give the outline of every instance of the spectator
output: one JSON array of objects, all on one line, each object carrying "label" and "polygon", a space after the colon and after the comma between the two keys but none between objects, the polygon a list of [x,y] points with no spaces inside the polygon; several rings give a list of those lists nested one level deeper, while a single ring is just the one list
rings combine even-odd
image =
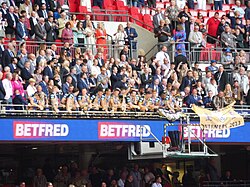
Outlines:
[{"label": "spectator", "polygon": [[233,58],[232,53],[230,49],[228,48],[227,48],[222,56],[221,63],[224,67],[224,68],[228,70],[232,70],[233,69],[234,57]]},{"label": "spectator", "polygon": [[174,61],[175,67],[177,67],[178,68],[180,64],[182,65],[183,64],[187,64],[188,62],[187,57],[183,55],[182,50],[183,49],[179,48],[177,50],[177,55],[175,56]]},{"label": "spectator", "polygon": [[[95,31],[96,43],[96,48],[99,48],[100,47],[104,49],[105,50],[107,46],[106,47],[107,40],[106,42],[107,36],[106,29],[104,28],[104,24],[100,22],[99,22],[97,26],[96,33]],[[105,53],[106,55],[106,50]]]},{"label": "spectator", "polygon": [[4,88],[2,80],[3,74],[4,73],[0,72],[0,101],[4,101],[4,100],[6,93],[5,88]]},{"label": "spectator", "polygon": [[8,44],[8,48],[7,48],[3,51],[2,58],[2,65],[3,69],[4,67],[9,65],[11,63],[11,59],[14,57],[15,57],[14,51],[14,47],[13,43],[9,42]]},{"label": "spectator", "polygon": [[159,28],[158,26],[155,30],[155,37],[159,38],[158,39],[159,44],[161,42],[166,42],[168,41],[170,36],[171,36],[171,31],[169,27],[167,27],[164,20],[161,20],[160,23]]},{"label": "spectator", "polygon": [[178,15],[180,11],[178,5],[177,7],[176,2],[175,0],[171,0],[170,2],[170,6],[168,6],[165,12],[165,16],[168,17],[168,18],[171,22],[171,24],[173,28],[173,29],[177,29],[176,28],[178,20]]},{"label": "spectator", "polygon": [[16,27],[18,21],[18,17],[14,14],[14,8],[15,7],[11,6],[10,5],[9,10],[6,16],[7,21],[8,25],[6,28],[5,34],[6,32],[6,37],[10,39],[15,37]]},{"label": "spectator", "polygon": [[62,32],[65,27],[65,26],[68,21],[66,15],[65,11],[64,13],[63,11],[60,15],[62,16],[59,18],[57,24],[58,22],[58,32],[59,30],[58,38],[62,38]]},{"label": "spectator", "polygon": [[26,12],[28,19],[30,17],[33,9],[32,10],[32,6],[30,0],[25,0],[23,4],[20,4],[19,11],[20,14],[23,10]]},{"label": "spectator", "polygon": [[152,185],[152,187],[162,187],[161,183],[162,183],[161,177],[160,176],[156,176],[155,179],[155,181]]},{"label": "spectator", "polygon": [[247,1],[247,8],[245,10],[245,20],[250,20],[250,1]]},{"label": "spectator", "polygon": [[214,0],[214,10],[222,10],[223,0]]},{"label": "spectator", "polygon": [[130,47],[130,49],[137,49],[137,44],[136,46],[137,42],[135,40],[138,36],[137,32],[135,28],[131,27],[131,23],[129,22],[127,22],[127,27],[124,28],[126,29],[124,29],[127,35],[128,43],[128,44]]},{"label": "spectator", "polygon": [[40,87],[41,85],[42,91],[46,96],[48,99],[49,93],[49,86],[48,88],[49,84],[48,86],[49,82],[49,77],[47,76],[43,76],[42,80],[39,84]]},{"label": "spectator", "polygon": [[191,44],[191,48],[193,52],[193,56],[196,62],[198,62],[200,58],[199,55],[200,57],[200,53],[202,46],[203,48],[203,38],[202,34],[199,30],[199,26],[197,25],[195,25],[194,30],[190,32],[190,34],[188,40]]},{"label": "spectator", "polygon": [[31,39],[32,37],[32,40],[35,36],[35,26],[38,22],[38,20],[36,16],[37,15],[35,11],[32,11],[31,13],[31,17],[29,19],[30,24],[30,28],[29,35]]},{"label": "spectator", "polygon": [[34,187],[48,187],[46,186],[47,184],[47,180],[45,176],[44,177],[42,169],[38,168],[36,172],[36,176],[34,177],[33,184]]},{"label": "spectator", "polygon": [[224,96],[224,92],[223,91],[219,91],[218,95],[215,95],[213,98],[213,106],[215,110],[218,110],[224,108],[228,103],[227,104]]},{"label": "spectator", "polygon": [[156,59],[159,63],[159,65],[162,65],[164,62],[165,57],[168,61],[169,63],[170,61],[170,59],[168,54],[167,53],[167,47],[166,46],[162,46],[161,48],[161,52],[160,50],[156,55]]},{"label": "spectator", "polygon": [[180,25],[177,25],[177,30],[173,38],[176,43],[176,48],[177,50],[181,50],[182,51],[182,55],[186,56],[185,48],[185,44],[184,43],[186,39],[187,35],[182,25],[178,24]]},{"label": "spectator", "polygon": [[241,88],[240,87],[238,80],[234,80],[233,87],[233,98],[235,99],[236,103],[236,105],[242,105],[244,103],[243,100],[243,92]]},{"label": "spectator", "polygon": [[0,37],[3,38],[5,37],[5,27],[7,27],[7,20],[6,22],[5,18],[3,18],[2,14],[3,14],[0,10]]},{"label": "spectator", "polygon": [[45,24],[46,36],[46,42],[50,42],[52,43],[57,39],[57,35],[58,27],[54,21],[53,17],[51,16],[48,17],[48,22],[47,20]]},{"label": "spectator", "polygon": [[[73,30],[74,40],[74,44],[75,46],[84,47],[85,42],[86,38],[86,33],[83,27],[83,23],[79,21],[80,22],[77,22],[75,30]],[[89,47],[88,45],[87,47]]]},{"label": "spectator", "polygon": [[193,74],[192,70],[188,70],[187,74],[181,82],[180,90],[183,91],[184,91],[184,88],[188,87],[192,88],[192,87],[194,83]]},{"label": "spectator", "polygon": [[157,29],[161,24],[160,25],[161,20],[165,20],[165,17],[163,13],[162,12],[161,8],[157,8],[154,16],[153,17],[153,23],[154,29]]},{"label": "spectator", "polygon": [[49,1],[50,12],[51,11],[56,12],[58,8],[61,8],[61,5],[59,1],[57,0],[53,0]]},{"label": "spectator", "polygon": [[[15,96],[13,99],[13,103],[14,105],[18,105],[19,106],[14,106],[14,109],[17,110],[23,110],[27,108],[23,107],[28,105],[28,103],[20,93],[19,90],[15,90],[14,94]],[[22,106],[19,105],[24,105]]]},{"label": "spectator", "polygon": [[[5,20],[7,18],[8,10],[7,4],[4,0],[1,4],[1,8],[0,11],[2,12],[2,16]],[[12,7],[13,7],[13,6],[12,5]]]},{"label": "spectator", "polygon": [[24,24],[25,20],[25,17],[21,16],[19,19],[19,22],[17,22],[16,29],[16,39],[20,41],[25,40],[29,39],[28,38],[28,32],[27,28]]},{"label": "spectator", "polygon": [[19,76],[17,73],[13,73],[13,78],[11,82],[13,90],[13,97],[14,99],[16,90],[18,90],[18,92],[23,98],[24,96],[24,92],[23,83],[20,81]]},{"label": "spectator", "polygon": [[197,93],[197,89],[193,89],[192,92],[191,96],[190,94],[187,100],[187,106],[192,107],[193,104],[198,106],[202,106],[203,104],[202,96],[199,96]]},{"label": "spectator", "polygon": [[118,56],[118,53],[119,55],[121,50],[122,50],[126,40],[127,40],[128,37],[126,33],[122,24],[119,24],[118,27],[117,31],[114,35],[114,44],[117,52],[116,53],[115,58],[119,57]]},{"label": "spectator", "polygon": [[240,30],[240,29],[237,28],[235,31],[235,36],[236,38],[235,39],[236,43],[236,47],[239,48],[244,48],[245,47],[244,44],[244,40],[243,35]]},{"label": "spectator", "polygon": [[87,48],[92,49],[93,53],[95,54],[96,52],[95,41],[96,43],[95,38],[95,30],[91,21],[87,21],[85,30],[86,34],[86,44]]},{"label": "spectator", "polygon": [[12,78],[12,74],[11,73],[7,73],[6,76],[6,78],[2,80],[3,87],[4,89],[6,94],[5,95],[4,99],[6,104],[12,104],[13,88],[11,82]]},{"label": "spectator", "polygon": [[224,43],[222,44],[226,47],[233,48],[237,47],[236,46],[235,38],[237,38],[232,34],[231,29],[229,25],[227,25],[225,26],[225,30],[221,35],[221,41]]},{"label": "spectator", "polygon": [[[218,18],[219,18],[219,14],[220,13],[216,12],[213,17],[209,18],[209,20],[207,22],[207,28],[206,28],[208,36],[207,41],[209,43],[213,44],[217,41],[215,40],[217,37],[217,32],[220,22]],[[217,1],[215,1],[215,3],[220,2],[222,3],[221,0]]]},{"label": "spectator", "polygon": [[229,82],[228,77],[228,76],[227,72],[224,71],[224,67],[222,66],[220,66],[218,72],[214,74],[216,75],[214,75],[216,82],[217,80],[218,87],[218,91],[222,91],[221,90],[223,91],[225,89],[225,85]]},{"label": "spectator", "polygon": [[179,82],[183,82],[183,78],[188,74],[189,69],[187,63],[181,62],[180,62],[176,70],[179,78]]},{"label": "spectator", "polygon": [[47,31],[46,33],[44,18],[39,18],[39,20],[37,24],[36,24],[34,28],[35,30],[34,29],[35,33],[35,39],[38,41],[45,41],[46,39],[46,35]]},{"label": "spectator", "polygon": [[247,77],[246,72],[244,67],[240,67],[239,71],[233,74],[233,79],[238,81],[240,88],[243,92],[246,95],[249,88],[248,87],[248,75]]},{"label": "spectator", "polygon": [[215,60],[211,60],[210,66],[207,67],[207,71],[209,71],[214,75],[218,70],[218,68],[216,64],[217,64],[217,61]]},{"label": "spectator", "polygon": [[208,91],[208,96],[204,97],[203,102],[205,107],[207,108],[211,108],[213,104],[213,93],[210,89],[210,91]]},{"label": "spectator", "polygon": [[235,12],[236,12],[236,11],[240,13],[240,18],[243,18],[245,13],[244,9],[241,7],[241,3],[240,0],[236,0],[235,2],[235,6],[233,7]]},{"label": "spectator", "polygon": [[73,44],[73,32],[71,28],[70,22],[68,22],[65,24],[65,28],[62,30],[62,34],[61,36],[62,40],[64,43],[67,42],[71,45]]}]

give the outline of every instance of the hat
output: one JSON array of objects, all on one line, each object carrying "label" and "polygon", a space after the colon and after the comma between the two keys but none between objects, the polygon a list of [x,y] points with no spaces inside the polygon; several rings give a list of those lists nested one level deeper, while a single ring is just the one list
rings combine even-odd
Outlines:
[{"label": "hat", "polygon": [[211,63],[217,63],[217,61],[215,60],[211,60]]},{"label": "hat", "polygon": [[228,48],[224,51],[226,52],[230,52],[232,51]]},{"label": "hat", "polygon": [[121,91],[120,88],[115,88],[114,92],[115,91]]},{"label": "hat", "polygon": [[29,81],[29,83],[34,82],[36,82],[36,80],[32,78],[30,78]]}]

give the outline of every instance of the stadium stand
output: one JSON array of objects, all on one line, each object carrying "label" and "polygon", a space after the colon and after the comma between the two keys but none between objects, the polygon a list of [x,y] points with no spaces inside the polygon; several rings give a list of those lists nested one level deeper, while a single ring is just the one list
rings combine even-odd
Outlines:
[{"label": "stadium stand", "polygon": [[[0,12],[0,60],[1,64],[0,83],[0,94],[1,106],[6,106],[5,110],[52,110],[56,112],[90,111],[123,112],[127,111],[140,112],[153,112],[159,109],[166,109],[172,113],[180,111],[182,107],[189,107],[194,104],[210,108],[221,108],[234,101],[241,106],[247,106],[250,101],[249,81],[250,75],[248,71],[249,55],[250,4],[237,0],[231,4],[223,4],[222,10],[212,10],[213,4],[206,4],[207,10],[190,9],[187,5],[181,10],[174,1],[157,1],[150,8],[145,1],[137,3],[138,7],[130,6],[131,2],[107,0],[102,1],[103,6],[98,5],[99,1],[89,2],[68,1],[69,11],[63,10],[64,2],[54,1],[48,5],[44,4],[38,5],[39,9],[32,9],[36,7],[33,2],[27,0],[18,7],[2,1]],[[155,50],[155,55],[148,58],[147,54],[136,47],[138,33],[129,22],[124,29],[124,23],[113,29],[118,31],[113,35],[107,33],[102,21],[133,22],[155,34],[159,44],[151,47]],[[92,11],[86,6],[93,3]],[[131,55],[136,51],[138,58]],[[195,7],[200,6],[195,3]]]}]

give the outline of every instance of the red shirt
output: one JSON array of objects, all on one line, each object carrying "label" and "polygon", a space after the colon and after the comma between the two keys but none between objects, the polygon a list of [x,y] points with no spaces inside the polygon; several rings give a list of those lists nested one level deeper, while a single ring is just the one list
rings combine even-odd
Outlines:
[{"label": "red shirt", "polygon": [[213,16],[212,18],[211,18],[207,21],[208,29],[208,34],[217,38],[217,32],[220,22],[219,20],[214,18]]}]

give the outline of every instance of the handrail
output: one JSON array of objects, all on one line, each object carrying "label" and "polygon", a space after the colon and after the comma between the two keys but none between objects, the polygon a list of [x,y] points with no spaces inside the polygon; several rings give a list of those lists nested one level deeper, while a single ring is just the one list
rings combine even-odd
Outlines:
[{"label": "handrail", "polygon": [[[45,116],[58,116],[56,117],[65,116],[79,116],[83,118],[90,117],[101,117],[106,116],[115,118],[119,117],[120,118],[129,118],[131,117],[136,118],[140,118],[151,119],[149,118],[158,119],[165,119],[165,117],[163,117],[157,112],[153,112],[149,111],[145,112],[139,111],[136,112],[132,111],[96,111],[92,110],[84,111],[81,110],[77,111],[71,111],[70,113],[65,110],[61,110],[57,112],[53,111],[51,105],[47,105],[44,110],[41,110],[27,109],[27,107],[32,107],[28,105],[12,104],[6,104],[0,103],[0,117],[18,117],[27,115],[32,116],[42,115]],[[244,118],[250,118],[250,105],[234,105],[234,110],[244,116]],[[182,110],[185,114],[192,118],[198,118],[198,115],[193,112],[191,108],[183,107]],[[21,111],[20,109],[15,110],[14,107],[22,107]],[[213,109],[211,108],[207,108],[211,110]]]}]

